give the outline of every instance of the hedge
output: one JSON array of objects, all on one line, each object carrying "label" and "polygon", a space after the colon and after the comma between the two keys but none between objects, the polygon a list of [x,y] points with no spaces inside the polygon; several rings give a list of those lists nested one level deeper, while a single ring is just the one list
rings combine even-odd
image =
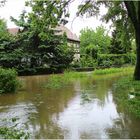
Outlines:
[{"label": "hedge", "polygon": [[136,54],[132,53],[129,53],[125,54],[98,54],[97,63],[98,61],[98,67],[110,67],[117,66],[121,66],[125,64],[127,64],[134,65],[136,60]]}]

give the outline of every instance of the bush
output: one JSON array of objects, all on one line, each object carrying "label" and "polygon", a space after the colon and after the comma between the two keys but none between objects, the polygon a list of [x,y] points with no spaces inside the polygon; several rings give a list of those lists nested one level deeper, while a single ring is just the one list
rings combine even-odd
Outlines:
[{"label": "bush", "polygon": [[96,59],[94,59],[91,57],[85,57],[85,56],[81,58],[80,61],[81,67],[92,67],[96,68],[97,64]]},{"label": "bush", "polygon": [[81,57],[79,62],[73,62],[72,66],[75,67],[82,67],[80,68],[87,67],[102,68],[118,67],[128,64],[129,65],[134,65],[136,61],[136,54],[134,53],[128,53],[126,54],[99,54],[97,55],[97,59],[90,56],[84,56],[84,55]]},{"label": "bush", "polygon": [[16,79],[17,77],[17,72],[15,70],[11,69],[4,69],[0,68],[0,93],[6,93],[15,92],[17,88],[18,84],[18,80]]},{"label": "bush", "polygon": [[86,67],[92,67],[96,68],[97,67],[97,63],[96,59],[93,58],[88,56],[89,57],[85,56],[82,56],[79,61],[74,61],[71,66],[75,68],[86,68],[84,67],[88,68]]},{"label": "bush", "polygon": [[129,54],[98,54],[98,60],[97,58],[98,63],[98,67],[108,68],[111,67],[115,66],[117,67],[121,66],[125,64],[129,64],[134,65],[136,60],[136,54],[132,53],[127,53]]},{"label": "bush", "polygon": [[136,61],[136,54],[134,53],[129,53],[125,55],[128,57],[125,57],[125,63],[132,63],[130,64],[135,65]]}]

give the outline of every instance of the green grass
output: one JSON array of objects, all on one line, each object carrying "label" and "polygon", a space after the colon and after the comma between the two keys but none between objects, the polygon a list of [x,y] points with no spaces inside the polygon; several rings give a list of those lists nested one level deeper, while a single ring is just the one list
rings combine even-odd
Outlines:
[{"label": "green grass", "polygon": [[70,85],[73,80],[79,78],[86,78],[87,76],[87,74],[86,73],[78,72],[72,72],[74,71],[69,72],[65,71],[67,72],[64,72],[64,74],[58,75],[51,75],[48,80],[46,84],[43,86],[46,88],[55,89],[59,89]]},{"label": "green grass", "polygon": [[96,70],[92,73],[95,75],[103,75],[110,74],[119,73],[128,74],[133,72],[134,71],[134,67],[124,67],[120,68],[109,68]]},{"label": "green grass", "polygon": [[116,99],[119,103],[120,104],[124,105],[127,110],[132,113],[138,117],[140,117],[140,81],[137,81],[133,80],[132,76],[129,76],[122,78],[119,80],[117,82],[115,86],[115,97]]}]

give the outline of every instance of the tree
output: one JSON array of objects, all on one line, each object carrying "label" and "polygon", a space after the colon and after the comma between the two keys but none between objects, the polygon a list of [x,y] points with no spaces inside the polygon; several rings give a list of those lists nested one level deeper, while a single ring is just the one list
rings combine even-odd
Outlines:
[{"label": "tree", "polygon": [[136,50],[137,55],[137,58],[135,70],[134,77],[136,80],[140,80],[140,1],[134,1],[136,2],[132,1],[124,1],[124,3],[126,7],[128,13],[128,17],[130,18],[132,23],[134,27],[135,32],[136,46],[137,50],[136,48],[137,52]]},{"label": "tree", "polygon": [[[97,53],[108,53],[108,49],[110,45],[111,38],[109,36],[106,32],[105,28],[102,25],[101,27],[97,27],[96,30],[88,29],[89,28],[81,30],[80,43],[81,54],[86,54],[92,56],[94,59],[96,55],[96,57],[97,57]],[[96,54],[95,53],[96,51]]]},{"label": "tree", "polygon": [[4,49],[1,53],[1,64],[6,67],[14,67],[18,69],[16,70],[22,71],[26,71],[26,70],[35,72],[39,69],[49,68],[50,69],[58,69],[56,70],[62,69],[66,67],[72,62],[73,58],[73,52],[67,44],[66,37],[63,35],[59,35],[55,34],[55,27],[59,25],[62,22],[63,16],[65,13],[63,8],[67,2],[63,1],[57,1],[59,0],[53,1],[50,0],[46,1],[41,1],[31,0],[26,3],[26,5],[31,7],[32,11],[28,13],[25,11],[21,14],[19,20],[15,19],[11,16],[11,20],[16,23],[17,26],[20,27],[19,32],[16,36],[13,37],[13,40],[8,43],[4,45]]},{"label": "tree", "polygon": [[132,42],[131,44],[133,37],[132,39],[128,39],[127,34],[126,36],[123,32],[122,34],[122,30],[120,30],[117,26],[112,33],[111,45],[110,46],[108,49],[109,49],[109,53],[112,54],[124,54],[129,53],[133,51],[133,49]]},{"label": "tree", "polygon": [[6,23],[4,19],[0,19],[0,39],[6,38],[6,37],[8,34],[7,27]]},{"label": "tree", "polygon": [[6,1],[7,0],[1,0],[0,3],[0,7],[3,7],[5,5]]},{"label": "tree", "polygon": [[19,65],[21,61],[20,61],[22,57],[21,50],[19,47],[19,44],[15,45],[17,41],[14,39],[16,38],[9,34],[9,33],[7,29],[6,22],[2,19],[0,19],[0,66],[5,67],[11,68],[11,67],[15,66],[16,69]]},{"label": "tree", "polygon": [[136,64],[134,75],[134,79],[136,80],[140,80],[140,1],[103,1],[85,0],[84,3],[79,6],[79,9],[78,16],[81,12],[82,14],[82,15],[86,13],[91,16],[93,16],[99,14],[99,9],[100,5],[104,4],[107,8],[108,6],[108,11],[106,15],[105,15],[103,19],[107,21],[112,20],[115,24],[119,19],[120,23],[120,29],[122,29],[124,31],[125,35],[128,34],[130,38],[130,36],[133,34],[135,34],[136,44],[137,59]]}]

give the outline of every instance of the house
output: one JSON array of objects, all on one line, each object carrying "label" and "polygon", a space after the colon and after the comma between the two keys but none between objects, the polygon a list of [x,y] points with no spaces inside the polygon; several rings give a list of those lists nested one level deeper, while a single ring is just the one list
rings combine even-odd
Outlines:
[{"label": "house", "polygon": [[62,25],[58,26],[55,28],[55,30],[57,35],[61,35],[65,33],[66,33],[68,45],[71,46],[73,46],[75,51],[74,60],[78,61],[80,58],[80,39],[75,35],[77,34],[72,33],[68,28]]},{"label": "house", "polygon": [[[64,35],[62,34],[66,33],[68,44],[69,46],[73,46],[75,51],[74,60],[78,61],[80,58],[80,41],[78,37],[77,38],[76,34],[72,33],[68,28],[62,25],[58,26],[55,28],[55,30],[56,34],[59,35]],[[12,33],[10,34],[15,35],[19,32],[19,28],[10,28],[8,29],[9,33]]]},{"label": "house", "polygon": [[19,28],[8,28],[8,32],[13,35],[15,35],[19,32]]}]

